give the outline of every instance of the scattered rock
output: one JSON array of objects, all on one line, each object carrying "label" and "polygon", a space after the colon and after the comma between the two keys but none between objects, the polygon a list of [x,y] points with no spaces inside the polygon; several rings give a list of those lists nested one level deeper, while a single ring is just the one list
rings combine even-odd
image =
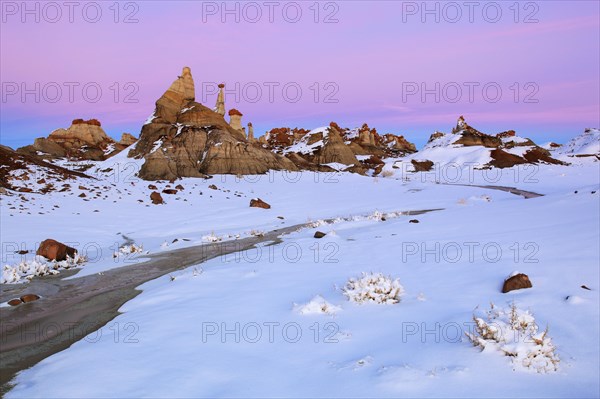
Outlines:
[{"label": "scattered rock", "polygon": [[21,299],[17,298],[13,299],[12,299],[6,303],[11,306],[15,306],[19,305],[24,302]]},{"label": "scattered rock", "polygon": [[155,191],[150,194],[150,198],[153,204],[157,205],[158,204],[164,204],[164,201],[160,193],[159,193]]},{"label": "scattered rock", "polygon": [[428,160],[421,161],[417,161],[413,159],[411,162],[415,170],[415,172],[426,172],[431,170],[434,164],[432,161]]},{"label": "scattered rock", "polygon": [[585,285],[582,285],[581,288],[587,290],[592,290],[590,288]]},{"label": "scattered rock", "polygon": [[409,223],[420,223],[419,220],[415,219],[411,219],[410,221],[409,219]]},{"label": "scattered rock", "polygon": [[164,189],[162,192],[166,194],[173,195],[178,193],[178,190],[176,189]]},{"label": "scattered rock", "polygon": [[254,207],[266,209],[270,209],[271,207],[270,205],[259,198],[255,198],[257,199],[251,199],[250,203],[250,207]]},{"label": "scattered rock", "polygon": [[86,197],[86,194],[85,193],[82,193],[77,197],[84,198]]},{"label": "scattered rock", "polygon": [[52,239],[45,239],[40,245],[37,251],[36,250],[36,255],[42,256],[50,260],[62,261],[67,259],[67,256],[73,258],[77,252],[77,250],[62,243]]},{"label": "scattered rock", "polygon": [[325,237],[326,235],[327,234],[320,231],[316,231],[314,235],[314,239],[315,238],[319,239]]},{"label": "scattered rock", "polygon": [[175,188],[178,190],[184,190],[184,187],[180,184],[178,184]]},{"label": "scattered rock", "polygon": [[157,187],[155,185],[151,184],[149,184],[148,187],[148,189],[155,190],[157,190]]},{"label": "scattered rock", "polygon": [[35,301],[41,298],[40,297],[40,296],[33,294],[26,294],[22,296],[21,295],[20,300],[24,303],[26,303]]},{"label": "scattered rock", "polygon": [[15,253],[21,255],[23,255],[29,253],[29,251],[27,250],[18,250],[20,251],[16,251]]},{"label": "scattered rock", "polygon": [[213,184],[212,184],[208,186],[208,188],[214,190],[218,190],[217,186]]},{"label": "scattered rock", "polygon": [[520,273],[505,280],[502,290],[503,293],[507,293],[511,291],[516,290],[528,288],[532,288],[532,284],[529,279],[529,278],[526,274]]}]

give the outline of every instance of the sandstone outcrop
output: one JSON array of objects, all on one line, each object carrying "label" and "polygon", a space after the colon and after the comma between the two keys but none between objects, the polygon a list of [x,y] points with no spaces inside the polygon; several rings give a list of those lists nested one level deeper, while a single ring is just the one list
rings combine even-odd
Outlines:
[{"label": "sandstone outcrop", "polygon": [[129,146],[137,142],[137,138],[136,138],[132,135],[128,133],[123,133],[119,142],[119,144],[123,145],[124,146]]},{"label": "sandstone outcrop", "polygon": [[[34,190],[30,186],[34,187],[42,193],[55,190],[54,185],[58,182],[78,178],[90,178],[87,175],[58,166],[45,161],[38,156],[14,151],[7,147],[1,145],[0,150],[0,163],[3,167],[0,168],[0,187],[7,190],[17,190],[22,192]],[[37,181],[37,186],[32,185],[34,182],[28,176],[45,176]]]},{"label": "sandstone outcrop", "polygon": [[[336,122],[331,122],[327,128],[316,129],[311,131],[299,128],[279,128],[273,129],[259,139],[259,143],[275,152],[285,154],[299,169],[317,171],[330,171],[335,170],[326,165],[332,163],[348,165],[347,171],[363,173],[368,169],[372,169],[374,174],[380,173],[384,163],[381,158],[386,157],[399,157],[416,151],[414,144],[408,142],[404,137],[390,134],[379,135],[375,129],[363,124],[361,128],[355,129],[342,128]],[[362,157],[359,162],[358,156]]]},{"label": "sandstone outcrop", "polygon": [[153,116],[142,128],[139,140],[129,153],[129,157],[145,158],[138,177],[148,180],[170,180],[182,177],[204,177],[211,174],[262,174],[271,169],[278,170],[297,170],[296,166],[289,160],[251,143],[246,138],[242,130],[235,129],[227,123],[222,115],[194,101],[194,84],[190,69],[186,67],[178,78],[157,102]]},{"label": "sandstone outcrop", "polygon": [[60,128],[55,130],[46,138],[36,138],[33,145],[26,146],[18,149],[17,152],[33,155],[38,155],[45,159],[53,159],[66,157],[74,159],[102,161],[116,154],[129,145],[131,145],[126,143],[137,140],[132,136],[124,134],[122,139],[126,142],[116,142],[110,137],[103,130],[99,121],[95,119],[85,120],[76,118],[68,129]]},{"label": "sandstone outcrop", "polygon": [[242,127],[241,119],[243,115],[241,112],[236,109],[231,109],[228,113],[228,114],[230,118],[230,122],[229,123],[232,128],[241,132],[243,128]]},{"label": "sandstone outcrop", "polygon": [[224,89],[225,85],[223,84],[219,84],[219,91],[217,99],[215,108],[215,112],[223,116],[225,115],[225,104]]}]

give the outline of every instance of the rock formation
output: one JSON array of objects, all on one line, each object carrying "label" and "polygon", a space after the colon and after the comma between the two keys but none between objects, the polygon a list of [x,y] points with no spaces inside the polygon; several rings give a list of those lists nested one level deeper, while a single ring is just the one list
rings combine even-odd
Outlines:
[{"label": "rock formation", "polygon": [[[81,178],[90,178],[87,175],[58,166],[45,161],[38,156],[14,151],[9,148],[4,146],[0,146],[0,180],[0,187],[4,190],[12,190],[24,192],[30,192],[35,191],[40,193],[44,193],[56,190],[55,185],[70,179]],[[44,178],[37,181],[30,179],[29,176],[38,176]]]},{"label": "rock formation", "polygon": [[215,108],[215,112],[223,116],[225,115],[225,106],[224,89],[225,85],[223,84],[219,84],[219,91],[217,99]]},{"label": "rock formation", "polygon": [[[329,127],[308,131],[304,129],[277,128],[270,131],[264,136],[258,142],[275,152],[284,154],[300,169],[319,171],[331,171],[332,169],[325,164],[336,163],[352,166],[347,171],[362,173],[367,169],[373,169],[375,173],[379,173],[384,165],[381,157],[399,157],[416,151],[414,144],[408,142],[403,137],[388,133],[382,136],[365,124],[361,128],[352,130],[345,128],[341,128],[336,122],[331,122]],[[361,162],[356,156],[361,156]]]},{"label": "rock formation", "polygon": [[248,126],[248,135],[247,137],[249,142],[252,143],[256,141],[254,137],[254,131],[253,126],[251,122],[249,122],[247,126]]},{"label": "rock formation", "polygon": [[128,133],[123,133],[119,142],[119,144],[125,146],[129,146],[137,142],[137,138],[136,138],[132,135]]},{"label": "rock formation", "polygon": [[[549,151],[536,145],[532,140],[526,138],[518,137],[513,129],[493,135],[483,133],[472,127],[466,122],[464,117],[460,116],[450,135],[439,132],[432,134],[424,150],[423,151],[437,147],[447,147],[450,152],[452,148],[459,147],[483,147],[489,150],[489,156],[492,160],[485,166],[489,167],[508,168],[522,164],[535,163],[564,164],[564,163],[552,157]],[[509,149],[517,149],[520,151],[514,151],[508,152]]]},{"label": "rock formation", "polygon": [[[118,143],[108,136],[102,128],[100,122],[95,119],[86,120],[80,119],[75,119],[69,128],[65,129],[61,128],[55,130],[46,138],[39,138],[35,139],[34,144],[20,148],[16,151],[32,155],[39,155],[46,159],[53,159],[66,157],[74,159],[91,160],[104,160],[118,153],[128,145],[120,142]],[[125,140],[132,140],[124,135]],[[135,141],[133,136],[129,135]]]},{"label": "rock formation", "polygon": [[230,118],[230,122],[229,123],[232,128],[241,132],[243,132],[242,123],[241,124],[241,119],[243,115],[241,112],[236,109],[231,109],[228,113],[228,114]]},{"label": "rock formation", "polygon": [[297,170],[296,166],[289,160],[260,147],[249,143],[242,132],[240,119],[239,131],[228,124],[222,115],[194,101],[195,95],[193,91],[194,84],[190,69],[186,67],[178,78],[157,102],[153,116],[142,128],[140,138],[128,155],[133,157],[146,159],[138,175],[145,180],[169,180],[181,177],[204,177],[210,174],[262,174],[271,169],[280,170]]}]

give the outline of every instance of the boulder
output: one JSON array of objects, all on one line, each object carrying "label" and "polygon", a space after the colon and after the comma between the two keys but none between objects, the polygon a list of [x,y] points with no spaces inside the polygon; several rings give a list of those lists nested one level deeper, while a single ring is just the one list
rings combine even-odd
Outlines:
[{"label": "boulder", "polygon": [[164,204],[164,201],[160,193],[159,193],[155,191],[150,194],[150,198],[153,204],[157,205],[158,204]]},{"label": "boulder", "polygon": [[319,239],[320,239],[326,236],[326,233],[325,233],[319,231],[315,232],[314,237],[314,238]]},{"label": "boulder", "polygon": [[503,285],[502,292],[505,293],[515,290],[523,289],[532,287],[532,283],[530,282],[529,278],[526,274],[520,273],[515,275],[514,275],[505,280]]},{"label": "boulder", "polygon": [[139,140],[127,155],[137,158],[145,158],[138,176],[146,180],[171,180],[183,177],[205,177],[211,174],[261,174],[271,170],[297,170],[293,162],[262,147],[248,142],[242,129],[232,128],[222,115],[194,101],[194,84],[190,69],[186,67],[182,74],[156,103],[156,107],[152,119],[143,126]]},{"label": "boulder", "polygon": [[415,170],[415,172],[426,172],[431,170],[434,164],[433,162],[429,160],[419,161],[413,159],[411,162]]},{"label": "boulder", "polygon": [[17,298],[13,299],[12,299],[7,302],[9,306],[15,306],[19,305],[24,302],[21,299]]},{"label": "boulder", "polygon": [[77,252],[77,250],[62,243],[52,239],[45,239],[40,245],[36,252],[36,254],[44,257],[50,260],[62,261],[67,259],[67,256],[73,258]]},{"label": "boulder", "polygon": [[255,198],[257,199],[251,199],[250,203],[250,207],[254,207],[266,209],[270,209],[271,207],[270,205],[259,198]]},{"label": "boulder", "polygon": [[420,223],[419,220],[415,219],[411,219],[410,221],[409,219],[409,223]]},{"label": "boulder", "polygon": [[26,303],[35,301],[41,298],[40,297],[40,296],[33,294],[26,294],[22,296],[21,295],[20,300],[24,303]]},{"label": "boulder", "polygon": [[178,192],[178,190],[176,189],[164,189],[162,192],[166,194],[173,195],[177,194]]}]

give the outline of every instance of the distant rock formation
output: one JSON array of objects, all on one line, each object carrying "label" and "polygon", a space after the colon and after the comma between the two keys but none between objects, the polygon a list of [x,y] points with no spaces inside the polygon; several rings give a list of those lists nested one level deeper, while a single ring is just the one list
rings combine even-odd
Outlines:
[{"label": "distant rock formation", "polygon": [[[15,151],[5,146],[0,146],[0,181],[0,193],[8,193],[8,190],[27,192],[45,193],[57,190],[58,182],[63,182],[73,179],[90,177],[82,173],[63,168],[45,161],[37,156]],[[39,180],[32,179],[30,176],[39,178]]]},{"label": "distant rock formation", "polygon": [[137,142],[137,138],[136,138],[132,135],[128,133],[123,133],[119,142],[119,144],[123,145],[124,146],[129,146]]},{"label": "distant rock formation", "polygon": [[241,112],[239,122],[239,131],[228,124],[221,114],[195,101],[194,84],[190,69],[185,67],[182,74],[156,103],[154,114],[142,128],[139,140],[129,153],[128,157],[145,158],[138,177],[148,180],[170,180],[182,177],[201,177],[214,174],[262,174],[271,169],[278,170],[298,170],[290,160],[248,142],[241,128]]},{"label": "distant rock formation", "polygon": [[453,148],[466,147],[481,147],[488,149],[491,160],[486,166],[500,168],[509,168],[516,165],[534,163],[563,164],[561,161],[553,158],[548,150],[538,146],[530,139],[517,136],[515,130],[510,130],[493,135],[483,133],[472,127],[466,122],[464,117],[460,116],[451,134],[446,134],[439,132],[432,134],[427,144],[423,150],[427,155],[427,150],[439,147],[447,147],[450,154]]},{"label": "distant rock formation", "polygon": [[594,157],[600,161],[600,129],[594,128],[586,128],[582,134],[572,139],[562,146],[551,143],[550,146],[556,154],[571,157]]},{"label": "distant rock formation", "polygon": [[365,173],[367,169],[373,169],[375,173],[379,173],[383,166],[382,157],[399,157],[416,151],[414,144],[408,142],[403,137],[388,133],[382,136],[365,124],[360,128],[351,130],[343,127],[332,121],[328,127],[316,129],[311,131],[299,128],[278,128],[270,130],[266,135],[261,137],[259,142],[273,151],[283,154],[295,163],[298,168],[302,169],[324,171],[333,170],[327,165],[332,163],[346,165],[349,172]]},{"label": "distant rock formation", "polygon": [[89,160],[95,160],[99,161],[104,160],[116,154],[126,147],[126,144],[116,142],[106,134],[98,120],[94,119],[87,120],[79,119],[74,119],[70,127],[66,129],[60,128],[51,132],[48,138],[39,138],[35,139],[34,144],[20,148],[16,151],[32,155],[38,155],[45,159],[53,159],[66,157],[74,159]]}]

